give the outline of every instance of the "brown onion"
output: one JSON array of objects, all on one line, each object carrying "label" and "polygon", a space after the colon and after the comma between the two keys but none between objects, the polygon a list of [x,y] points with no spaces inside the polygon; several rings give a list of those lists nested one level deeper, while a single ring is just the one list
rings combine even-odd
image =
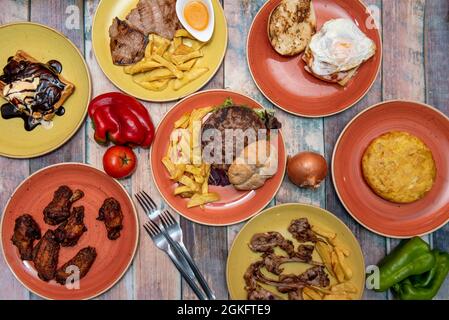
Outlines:
[{"label": "brown onion", "polygon": [[319,154],[312,152],[302,152],[292,157],[288,157],[287,162],[287,173],[289,178],[291,182],[298,186],[302,188],[318,188],[320,184],[325,178],[327,174],[327,163],[324,157]]}]

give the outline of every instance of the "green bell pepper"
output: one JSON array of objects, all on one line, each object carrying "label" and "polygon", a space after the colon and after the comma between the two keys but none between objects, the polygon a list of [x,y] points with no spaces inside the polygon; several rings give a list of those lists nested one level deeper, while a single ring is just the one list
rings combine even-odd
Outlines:
[{"label": "green bell pepper", "polygon": [[437,294],[449,272],[449,254],[437,251],[433,251],[436,260],[434,268],[420,277],[411,277],[393,286],[393,290],[398,298],[402,300],[430,300],[437,295]]},{"label": "green bell pepper", "polygon": [[415,237],[407,241],[403,241],[387,256],[379,263],[379,288],[374,289],[379,292],[383,292],[400,282],[413,275],[419,275],[429,271],[435,266],[435,258],[430,249],[429,245],[419,237]]},{"label": "green bell pepper", "polygon": [[[409,278],[414,287],[419,288],[423,288],[429,285],[432,280],[433,279],[438,268],[438,264],[436,262],[435,264],[431,270],[422,274],[412,276]],[[433,250],[432,253],[434,256],[436,261],[439,251],[437,250]]]}]

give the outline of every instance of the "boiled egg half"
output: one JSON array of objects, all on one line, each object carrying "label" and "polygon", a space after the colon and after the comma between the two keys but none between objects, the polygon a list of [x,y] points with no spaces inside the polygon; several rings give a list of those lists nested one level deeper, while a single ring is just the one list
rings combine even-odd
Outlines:
[{"label": "boiled egg half", "polygon": [[202,42],[206,42],[210,40],[213,34],[214,30],[215,18],[212,0],[177,0],[176,5],[176,10],[178,18],[183,26],[193,37]]}]

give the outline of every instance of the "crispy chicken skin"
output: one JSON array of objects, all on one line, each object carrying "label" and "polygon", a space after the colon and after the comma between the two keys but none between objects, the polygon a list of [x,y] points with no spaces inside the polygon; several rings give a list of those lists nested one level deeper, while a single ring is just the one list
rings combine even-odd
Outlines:
[{"label": "crispy chicken skin", "polygon": [[60,186],[55,192],[53,199],[47,206],[44,210],[44,220],[47,224],[52,225],[57,225],[67,220],[70,215],[70,210],[72,203],[78,200],[84,196],[84,193],[80,190],[76,190],[73,192],[67,185]]},{"label": "crispy chicken skin", "polygon": [[55,230],[55,234],[56,240],[60,243],[62,247],[70,247],[76,245],[78,241],[83,234],[87,229],[84,223],[84,205],[79,207],[74,207],[71,214],[68,219],[64,222]]},{"label": "crispy chicken skin", "polygon": [[87,274],[95,260],[97,255],[95,248],[91,247],[87,247],[80,250],[72,259],[67,262],[57,270],[55,279],[59,284],[65,285],[67,279],[74,271],[66,268],[73,266],[79,268],[79,279],[82,279]]},{"label": "crispy chicken skin", "polygon": [[57,268],[60,245],[56,240],[55,235],[53,230],[47,230],[47,231],[42,238],[35,247],[33,251],[33,260],[36,271],[37,270],[39,278],[45,281],[49,281],[53,279]]},{"label": "crispy chicken skin", "polygon": [[33,244],[34,240],[39,240],[41,237],[41,231],[39,225],[35,221],[31,215],[27,214],[22,214],[24,215],[19,216],[15,221],[14,233],[11,239],[13,243],[18,249],[22,260],[32,260],[33,256],[32,254],[33,250]]},{"label": "crispy chicken skin", "polygon": [[120,237],[120,232],[123,227],[122,223],[123,219],[123,215],[121,209],[120,203],[115,199],[111,197],[106,199],[103,204],[99,211],[99,215],[97,220],[104,221],[107,230],[108,238],[111,240],[115,240]]}]

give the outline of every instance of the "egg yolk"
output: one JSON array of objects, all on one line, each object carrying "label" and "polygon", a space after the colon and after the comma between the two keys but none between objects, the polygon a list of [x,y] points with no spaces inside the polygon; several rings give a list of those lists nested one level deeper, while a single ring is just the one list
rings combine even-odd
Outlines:
[{"label": "egg yolk", "polygon": [[185,6],[184,11],[184,16],[188,24],[194,29],[201,31],[207,28],[209,20],[209,15],[207,7],[200,1],[191,1]]}]

